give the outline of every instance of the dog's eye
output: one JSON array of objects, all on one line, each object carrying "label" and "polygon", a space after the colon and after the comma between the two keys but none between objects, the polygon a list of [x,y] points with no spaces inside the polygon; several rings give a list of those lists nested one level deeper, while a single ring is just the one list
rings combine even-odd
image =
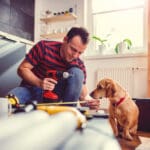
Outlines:
[{"label": "dog's eye", "polygon": [[97,85],[97,89],[102,89],[101,85]]}]

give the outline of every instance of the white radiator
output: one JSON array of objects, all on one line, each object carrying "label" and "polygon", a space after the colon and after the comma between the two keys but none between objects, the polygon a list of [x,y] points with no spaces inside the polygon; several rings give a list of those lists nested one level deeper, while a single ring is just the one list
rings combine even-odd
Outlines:
[{"label": "white radiator", "polygon": [[[117,81],[118,83],[128,91],[131,97],[144,97],[145,94],[146,96],[147,75],[147,68],[129,67],[114,67],[110,68],[99,68],[97,72],[97,78],[96,85],[101,79],[106,78],[110,78]],[[105,100],[101,100],[101,107],[107,108],[109,104],[109,101],[107,101],[104,99]]]},{"label": "white radiator", "polygon": [[124,68],[122,67],[118,67],[120,68],[101,68],[98,70],[97,77],[97,82],[103,78],[113,78],[111,79],[115,80],[130,93],[131,97],[133,95],[134,81],[134,70],[136,69],[128,67]]}]

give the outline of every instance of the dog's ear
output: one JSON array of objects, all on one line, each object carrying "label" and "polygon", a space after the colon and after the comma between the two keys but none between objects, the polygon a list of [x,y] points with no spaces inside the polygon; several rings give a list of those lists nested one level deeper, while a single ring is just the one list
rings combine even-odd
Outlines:
[{"label": "dog's ear", "polygon": [[97,88],[98,89],[105,89],[106,85],[106,84],[105,80],[102,80],[98,83]]},{"label": "dog's ear", "polygon": [[117,89],[116,90],[116,86],[114,82],[110,80],[108,81],[106,81],[106,96],[108,97],[112,97],[115,93]]}]

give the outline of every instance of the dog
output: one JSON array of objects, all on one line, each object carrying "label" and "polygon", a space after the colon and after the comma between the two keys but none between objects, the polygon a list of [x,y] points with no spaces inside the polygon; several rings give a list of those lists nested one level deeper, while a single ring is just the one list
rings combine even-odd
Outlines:
[{"label": "dog", "polygon": [[133,140],[133,136],[136,135],[138,126],[139,109],[135,103],[129,95],[128,92],[115,81],[109,78],[105,78],[101,80],[98,82],[96,89],[92,91],[90,95],[94,98],[97,99],[104,97],[108,98],[110,102],[109,109],[109,120],[113,130],[113,131],[116,137],[117,136],[121,135],[122,137],[123,138],[129,140]]}]

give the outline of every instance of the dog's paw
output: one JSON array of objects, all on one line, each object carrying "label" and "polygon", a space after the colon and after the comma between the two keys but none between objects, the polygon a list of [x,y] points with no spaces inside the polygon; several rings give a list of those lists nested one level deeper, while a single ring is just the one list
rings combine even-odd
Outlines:
[{"label": "dog's paw", "polygon": [[114,131],[114,134],[117,138],[119,136],[119,132],[118,131]]},{"label": "dog's paw", "polygon": [[129,134],[122,134],[122,137],[127,140],[132,141],[133,139],[133,137]]}]

